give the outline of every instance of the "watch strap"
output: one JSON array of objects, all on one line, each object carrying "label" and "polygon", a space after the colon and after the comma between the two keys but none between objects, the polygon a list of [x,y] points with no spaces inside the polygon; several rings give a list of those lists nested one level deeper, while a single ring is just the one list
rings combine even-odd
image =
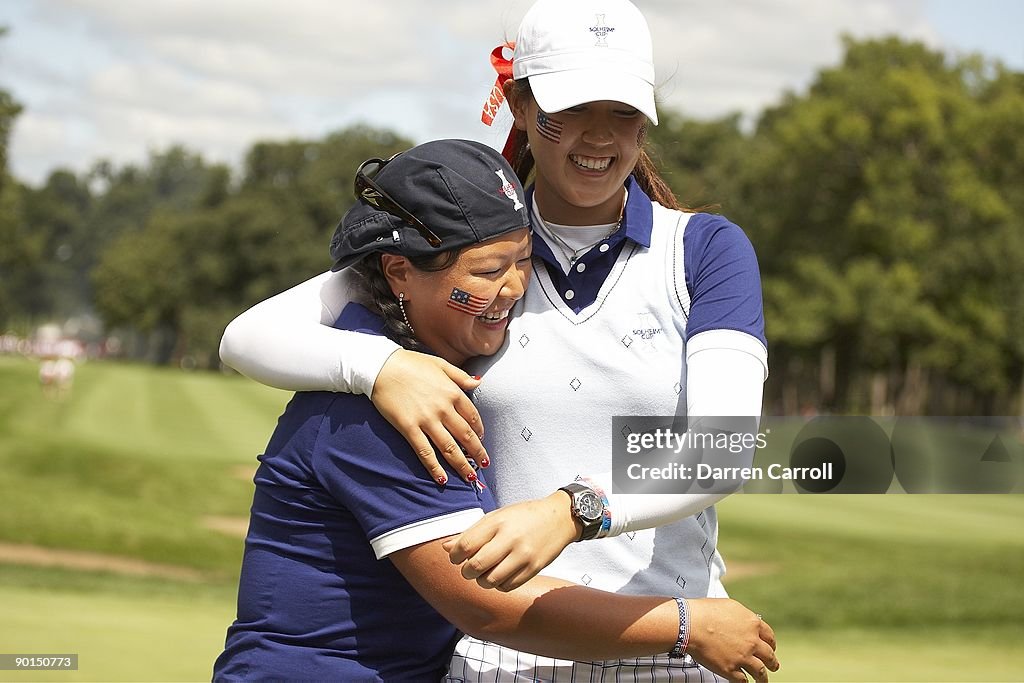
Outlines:
[{"label": "watch strap", "polygon": [[608,519],[608,515],[604,511],[599,519],[592,521],[585,520],[581,518],[577,511],[576,500],[576,495],[587,492],[592,493],[602,501],[602,507],[604,507],[606,502],[603,496],[599,495],[592,487],[574,482],[559,488],[559,490],[565,491],[570,495],[571,503],[571,509],[574,517],[579,520],[583,528],[579,541],[595,539]]}]

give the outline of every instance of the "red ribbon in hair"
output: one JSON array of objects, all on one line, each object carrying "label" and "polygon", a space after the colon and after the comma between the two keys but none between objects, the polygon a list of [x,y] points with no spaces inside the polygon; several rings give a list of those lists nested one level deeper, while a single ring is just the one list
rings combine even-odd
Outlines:
[{"label": "red ribbon in hair", "polygon": [[[497,73],[497,77],[486,102],[484,104],[481,115],[481,121],[488,126],[492,125],[495,117],[505,99],[503,87],[505,83],[513,77],[513,60],[504,57],[505,48],[514,52],[515,42],[508,41],[493,50],[490,56],[491,65]],[[520,132],[513,126],[507,138],[502,154],[511,165],[513,163],[512,152]]]},{"label": "red ribbon in hair", "polygon": [[480,120],[486,125],[492,125],[494,118],[505,99],[503,88],[505,82],[512,78],[512,60],[504,57],[504,49],[514,50],[515,43],[510,41],[497,47],[491,52],[490,59],[492,66],[497,73],[497,77],[486,102],[484,104]]}]

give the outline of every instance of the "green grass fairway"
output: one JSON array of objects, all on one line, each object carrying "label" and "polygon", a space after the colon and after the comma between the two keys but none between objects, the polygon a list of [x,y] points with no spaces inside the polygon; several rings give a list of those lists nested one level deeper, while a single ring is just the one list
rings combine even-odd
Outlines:
[{"label": "green grass fairway", "polygon": [[[73,572],[48,569],[42,582],[38,576],[26,580],[32,587],[9,587],[7,578],[0,585],[0,602],[4,607],[4,617],[0,622],[0,640],[4,652],[33,653],[79,653],[79,670],[71,672],[0,672],[0,681],[189,681],[210,680],[213,661],[221,650],[226,627],[234,617],[233,586],[223,585],[218,591],[209,587],[179,586],[153,580],[117,578],[91,573],[72,576]],[[29,571],[14,569],[17,575]]]},{"label": "green grass fairway", "polygon": [[[95,681],[208,680],[232,615],[242,539],[208,528],[208,517],[245,518],[251,499],[251,473],[288,395],[240,378],[107,363],[80,366],[72,397],[60,403],[43,397],[36,380],[37,365],[20,359],[0,358],[0,543],[81,551],[184,568],[199,578],[181,580],[0,562],[0,653],[78,653],[81,660],[78,672],[0,672],[0,680]],[[776,630],[783,669],[772,681],[1024,681],[1024,496],[889,495],[870,496],[740,495],[720,504],[722,554],[736,570],[728,582],[729,592],[766,618]]]},{"label": "green grass fairway", "polygon": [[784,668],[770,677],[772,682],[834,682],[853,683],[871,681],[928,683],[978,681],[990,682],[1019,682],[1023,680],[1017,663],[1024,659],[1021,635],[1011,638],[1004,633],[994,632],[987,637],[975,634],[965,642],[957,632],[938,630],[930,633],[925,629],[908,632],[870,631],[862,629],[839,629],[826,631],[785,630],[780,637],[786,638],[778,651]]},{"label": "green grass fairway", "polygon": [[35,380],[36,365],[9,358],[0,360],[0,488],[4,503],[0,508],[0,541],[103,552],[227,573],[237,571],[238,541],[202,526],[206,516],[246,515],[251,498],[251,484],[244,479],[246,469],[254,471],[257,460],[289,395],[240,378],[119,364],[86,364],[79,368],[71,397],[63,402],[44,398]]},{"label": "green grass fairway", "polygon": [[1024,660],[1024,527],[1024,497],[935,495],[811,496],[795,495],[736,495],[720,504],[720,548],[727,561],[756,570],[727,584],[731,595],[764,615],[776,630],[784,670],[772,679],[783,681],[1022,681],[1018,663]]}]

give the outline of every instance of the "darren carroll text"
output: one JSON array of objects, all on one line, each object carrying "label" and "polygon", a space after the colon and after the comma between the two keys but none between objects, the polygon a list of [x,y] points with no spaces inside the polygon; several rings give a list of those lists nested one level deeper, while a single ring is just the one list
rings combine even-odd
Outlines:
[{"label": "darren carroll text", "polygon": [[806,481],[831,480],[833,476],[833,463],[828,462],[816,467],[785,467],[780,464],[771,464],[767,468],[757,467],[718,467],[703,463],[695,465],[685,465],[674,463],[661,467],[646,467],[633,463],[627,469],[627,476],[633,480],[686,480],[709,481],[728,481],[741,482],[764,479]]}]

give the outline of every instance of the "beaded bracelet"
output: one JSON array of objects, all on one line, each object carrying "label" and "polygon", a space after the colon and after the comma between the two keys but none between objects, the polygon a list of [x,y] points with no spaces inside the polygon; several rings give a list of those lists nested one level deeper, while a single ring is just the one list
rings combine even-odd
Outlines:
[{"label": "beaded bracelet", "polygon": [[679,597],[675,597],[679,615],[679,628],[677,641],[671,650],[667,655],[671,658],[681,658],[685,656],[686,649],[688,645],[689,635],[689,615],[688,604],[685,599]]}]

